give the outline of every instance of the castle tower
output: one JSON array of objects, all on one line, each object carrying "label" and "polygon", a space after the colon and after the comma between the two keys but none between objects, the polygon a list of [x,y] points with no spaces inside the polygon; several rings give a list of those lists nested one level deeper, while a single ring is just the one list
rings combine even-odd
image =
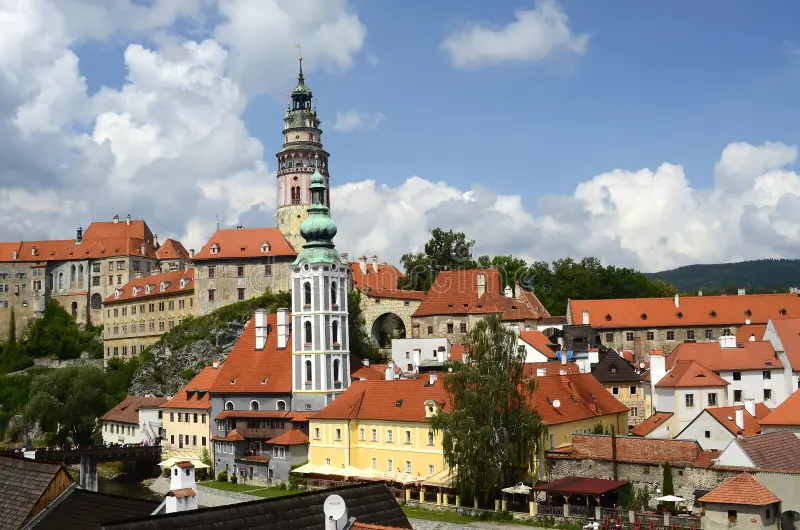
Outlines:
[{"label": "castle tower", "polygon": [[298,228],[305,243],[292,266],[292,272],[293,408],[297,411],[319,411],[350,386],[349,340],[348,331],[348,294],[350,290],[351,269],[348,263],[342,259],[332,240],[338,229],[329,215],[327,180],[320,171],[315,171],[309,185],[311,204],[308,208],[307,217]]},{"label": "castle tower", "polygon": [[[291,93],[291,101],[285,115],[283,132],[284,138],[283,148],[277,154],[277,226],[296,251],[302,248],[304,242],[300,234],[299,225],[308,217],[308,209],[311,202],[311,177],[314,172],[319,172],[327,187],[329,182],[328,163],[329,154],[322,147],[321,138],[322,132],[316,108],[312,108],[312,92],[305,84],[302,69],[302,57],[301,55],[298,83]],[[327,194],[324,205],[329,206]]]}]

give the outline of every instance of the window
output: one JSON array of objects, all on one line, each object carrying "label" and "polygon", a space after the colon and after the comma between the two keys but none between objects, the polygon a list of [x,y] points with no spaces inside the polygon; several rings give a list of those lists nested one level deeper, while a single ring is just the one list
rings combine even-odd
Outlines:
[{"label": "window", "polygon": [[435,438],[433,429],[428,431],[427,440],[427,445],[429,446],[433,446]]},{"label": "window", "polygon": [[336,306],[337,304],[337,286],[336,282],[332,282],[331,285],[330,289],[331,293],[331,302],[332,306]]},{"label": "window", "polygon": [[325,465],[331,465],[331,459],[329,458],[325,458]]},{"label": "window", "polygon": [[201,414],[201,422],[202,424],[206,424],[206,414]]},{"label": "window", "polygon": [[276,404],[276,409],[279,411],[285,411],[286,409],[286,402],[282,400],[278,400]]},{"label": "window", "polygon": [[768,507],[765,514],[767,520],[771,518],[771,511]]},{"label": "window", "polygon": [[669,340],[675,340],[675,334],[674,330],[668,330],[666,333],[666,339]]},{"label": "window", "polygon": [[117,264],[117,270],[124,270],[125,268],[125,262],[123,261],[118,261]]},{"label": "window", "polygon": [[390,430],[387,430],[386,441],[388,443],[393,443],[393,433],[392,429],[388,429]]},{"label": "window", "polygon": [[552,449],[550,450],[555,449],[555,436],[553,433],[549,433],[549,448]]},{"label": "window", "polygon": [[728,518],[729,524],[733,524],[737,523],[737,511],[735,510],[728,510]]},{"label": "window", "polygon": [[117,275],[117,284],[120,285],[122,284],[122,277],[121,275]]},{"label": "window", "polygon": [[372,467],[373,469],[377,469],[377,458],[373,457],[374,458],[371,458]]},{"label": "window", "polygon": [[707,397],[709,407],[713,407],[717,406],[717,394],[715,393],[709,393]]},{"label": "window", "polygon": [[467,333],[467,324],[466,322],[462,322],[461,324],[460,322],[460,332],[463,333]]},{"label": "window", "polygon": [[614,340],[614,334],[612,333],[605,333],[605,341],[608,343],[612,343]]},{"label": "window", "polygon": [[686,335],[687,340],[695,340],[695,335],[694,330],[687,330]]},{"label": "window", "polygon": [[215,301],[215,289],[209,289],[208,292],[208,300],[211,301]]},{"label": "window", "polygon": [[208,267],[208,278],[210,279],[214,279],[215,277],[215,267],[211,266],[213,267]]},{"label": "window", "polygon": [[334,383],[340,382],[340,360],[338,359],[334,359],[333,364],[332,370],[333,374],[333,379]]},{"label": "window", "polygon": [[654,331],[647,331],[646,334],[646,340],[651,341],[653,341],[655,337],[654,336]]},{"label": "window", "polygon": [[306,321],[304,324],[304,340],[305,344],[310,345],[312,342],[312,325],[310,321]]},{"label": "window", "polygon": [[165,328],[164,327],[164,322],[162,321],[158,323],[158,328],[160,332],[163,332]]},{"label": "window", "polygon": [[340,428],[336,428],[335,431],[335,440],[337,441],[341,441],[341,430]]},{"label": "window", "polygon": [[245,300],[245,288],[238,288],[237,291],[237,299],[241,301],[241,300]]},{"label": "window", "polygon": [[[192,437],[192,446],[197,446],[197,437],[198,436],[194,435]],[[187,468],[187,472],[189,471]]]},{"label": "window", "polygon": [[726,335],[727,336],[732,334],[731,332],[731,328],[723,328],[722,333],[722,335]]},{"label": "window", "polygon": [[237,266],[237,277],[242,278],[244,277],[244,270],[245,270],[244,266]]},{"label": "window", "polygon": [[[339,325],[338,321],[333,321],[332,324],[332,341],[334,344],[338,344],[339,340]],[[334,378],[337,379],[338,381],[338,378]]]},{"label": "window", "polygon": [[310,306],[311,304],[311,285],[309,282],[305,282],[303,287],[304,289],[304,306]]},{"label": "window", "polygon": [[174,301],[169,301],[167,306],[169,311],[173,311],[175,308],[175,306]]},{"label": "window", "polygon": [[614,386],[613,388],[612,386],[612,394],[616,396],[620,395],[619,394],[619,387]]},{"label": "window", "polygon": [[704,433],[705,438],[710,438],[711,436],[711,432],[707,430]]},{"label": "window", "polygon": [[270,277],[272,273],[272,265],[270,264],[266,264],[264,269],[264,273],[265,277]]},{"label": "window", "polygon": [[405,464],[405,468],[406,468],[405,472],[410,474],[412,472],[411,461],[406,461]]},{"label": "window", "polygon": [[734,390],[734,402],[741,402],[742,400],[742,390]]},{"label": "window", "polygon": [[706,329],[705,332],[705,336],[707,340],[713,340],[714,338],[713,334],[713,330],[709,329]]},{"label": "window", "polygon": [[361,441],[365,441],[365,427],[364,429],[363,427],[359,429],[359,440]]},{"label": "window", "polygon": [[428,326],[427,330],[427,334],[429,335],[433,335],[433,326]]},{"label": "window", "polygon": [[283,459],[285,458],[285,448],[281,446],[275,446],[277,447],[273,447],[273,456],[274,458]]},{"label": "window", "polygon": [[113,275],[109,275],[108,278],[108,285],[113,285]]},{"label": "window", "polygon": [[771,389],[764,389],[763,392],[763,400],[766,401],[771,401],[772,398]]},{"label": "window", "polygon": [[685,403],[686,407],[690,408],[694,407],[694,394],[686,394],[685,399]]},{"label": "window", "polygon": [[170,422],[174,422],[175,421],[174,412],[170,412]]},{"label": "window", "polygon": [[259,409],[259,402],[255,400],[252,400],[250,404],[250,410],[253,411],[258,411]]},{"label": "window", "polygon": [[165,303],[163,302],[159,302],[158,304],[158,308],[159,312],[160,312],[164,311],[165,307]]},{"label": "window", "polygon": [[135,305],[134,304],[131,308],[131,313],[132,315],[136,315],[137,310],[137,306]]},{"label": "window", "polygon": [[314,438],[315,440],[319,440],[320,438],[320,429],[319,427],[315,427],[314,432]]},{"label": "window", "polygon": [[733,373],[733,380],[736,381],[740,381],[741,379],[741,372],[735,371]]},{"label": "window", "polygon": [[204,435],[201,439],[202,447],[206,447],[207,445],[207,441],[205,436]]},{"label": "window", "polygon": [[392,472],[393,470],[393,461],[392,459],[388,459],[387,462],[387,472]]},{"label": "window", "polygon": [[306,379],[306,383],[311,383],[312,381],[312,364],[310,360],[306,360],[305,365]]},{"label": "window", "polygon": [[630,386],[629,389],[629,394],[632,396],[636,396],[638,391],[638,390],[637,386]]},{"label": "window", "polygon": [[628,341],[629,342],[634,340],[634,333],[632,332],[626,332],[625,337],[626,335],[626,341]]},{"label": "window", "polygon": [[454,326],[453,323],[447,323],[447,332],[448,334],[452,334],[454,330]]},{"label": "window", "polygon": [[770,371],[767,370],[762,372],[762,376],[764,380],[768,380],[771,379],[771,371]]},{"label": "window", "polygon": [[198,422],[198,415],[199,414],[195,413],[193,415],[193,423],[197,424]]},{"label": "window", "polygon": [[637,417],[638,415],[638,407],[634,406],[632,407],[630,407],[630,416],[633,417]]},{"label": "window", "polygon": [[371,441],[373,442],[377,442],[377,429],[373,428],[372,430],[371,428]]},{"label": "window", "polygon": [[225,409],[229,411],[235,410],[234,409],[234,405],[232,402],[228,401],[227,403],[226,401]]},{"label": "window", "polygon": [[408,445],[412,444],[411,443],[411,432],[410,430],[406,430],[405,432],[404,443]]},{"label": "window", "polygon": [[178,415],[176,416],[178,416],[177,420],[178,422],[182,422],[183,413],[182,415],[182,413],[178,413]]}]

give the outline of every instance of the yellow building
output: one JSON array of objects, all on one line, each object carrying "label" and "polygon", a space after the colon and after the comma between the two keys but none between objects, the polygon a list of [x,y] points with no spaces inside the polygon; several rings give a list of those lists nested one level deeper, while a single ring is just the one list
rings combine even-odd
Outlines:
[{"label": "yellow building", "polygon": [[445,406],[447,395],[440,382],[426,378],[393,380],[354,381],[350,388],[320,412],[310,418],[309,467],[331,466],[338,469],[350,467],[364,470],[371,476],[380,476],[388,473],[405,474],[426,478],[443,470],[445,466],[440,433],[435,433],[430,427],[430,418]]},{"label": "yellow building", "polygon": [[161,406],[163,422],[163,436],[162,445],[164,458],[186,458],[200,460],[203,447],[211,453],[211,405],[209,391],[220,372],[218,362],[212,366],[206,367],[170,400]]},{"label": "yellow building", "polygon": [[114,358],[128,358],[143,351],[147,347],[157,342],[164,333],[181,324],[184,319],[192,314],[194,305],[194,268],[134,279],[119,288],[103,302],[105,361]]},{"label": "yellow building", "polygon": [[652,412],[652,402],[649,382],[643,380],[642,375],[632,366],[630,361],[623,357],[613,350],[602,353],[598,363],[592,365],[592,374],[614,397],[629,409],[628,417],[629,425],[632,427],[649,418]]}]

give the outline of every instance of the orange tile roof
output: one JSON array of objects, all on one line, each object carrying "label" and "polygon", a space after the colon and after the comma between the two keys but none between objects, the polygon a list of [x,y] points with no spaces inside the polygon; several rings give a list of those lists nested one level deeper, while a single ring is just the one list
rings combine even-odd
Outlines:
[{"label": "orange tile roof", "polygon": [[0,262],[10,262],[14,260],[14,253],[15,251],[19,254],[21,242],[0,242]]},{"label": "orange tile roof", "polygon": [[181,409],[198,409],[207,410],[211,407],[209,390],[213,385],[221,371],[219,368],[215,369],[211,366],[207,366],[199,373],[182,389],[171,399],[166,403],[162,405],[162,408]]},{"label": "orange tile roof", "polygon": [[672,368],[655,386],[661,388],[687,388],[710,387],[723,387],[730,384],[712,371],[695,361],[689,360],[679,360],[674,364]]},{"label": "orange tile roof", "polygon": [[293,429],[266,441],[267,443],[277,445],[301,445],[309,443],[309,439],[300,429]]},{"label": "orange tile roof", "polygon": [[115,224],[113,221],[105,222],[92,222],[83,233],[83,239],[100,239],[129,238],[142,239],[151,244],[154,238],[152,233],[144,220],[131,220],[129,225],[124,218]]},{"label": "orange tile roof", "polygon": [[769,341],[748,342],[740,343],[741,347],[729,348],[722,348],[719,342],[686,343],[681,343],[674,349],[666,359],[667,369],[671,369],[675,362],[680,361],[695,360],[710,370],[717,372],[733,370],[763,370],[782,369],[783,365],[777,357],[772,345]]},{"label": "orange tile roof", "polygon": [[398,290],[398,280],[405,275],[395,266],[384,263],[378,265],[378,271],[375,272],[372,263],[367,263],[366,270],[366,274],[363,273],[359,262],[351,262],[353,286],[360,289],[391,290]]},{"label": "orange tile roof", "polygon": [[373,380],[381,380],[385,379],[385,372],[381,372],[372,366],[363,366],[350,375],[352,380],[358,379]]},{"label": "orange tile roof", "polygon": [[195,491],[191,488],[183,488],[181,489],[170,490],[167,495],[172,496],[176,498],[195,497],[196,496]]},{"label": "orange tile roof", "polygon": [[464,345],[460,344],[452,344],[450,350],[450,355],[449,360],[455,362],[463,362],[465,353],[466,353],[466,349]]},{"label": "orange tile roof", "polygon": [[561,362],[540,362],[538,363],[524,363],[523,368],[523,373],[527,376],[535,377],[539,369],[542,369],[546,370],[546,375],[550,376],[555,375],[560,375],[561,369],[566,370],[571,374],[576,374],[580,373],[580,368],[575,362],[569,362],[565,365],[562,365]]},{"label": "orange tile roof", "polygon": [[[194,256],[193,261],[202,260],[227,259],[263,257],[292,257],[297,255],[282,233],[278,228],[251,228],[249,229],[227,229],[217,230],[202,249]],[[265,253],[260,250],[265,241],[270,248]],[[219,248],[216,254],[211,254],[211,247],[216,244]]]},{"label": "orange tile roof", "polygon": [[323,419],[353,419],[422,422],[427,422],[425,402],[431,400],[437,402],[439,410],[447,410],[449,399],[440,379],[430,386],[428,377],[413,379],[400,379],[380,381],[354,381],[349,388],[321,411],[311,417],[311,421]]},{"label": "orange tile roof", "polygon": [[[588,419],[610,414],[627,413],[629,409],[620,402],[589,373],[535,377],[536,387],[531,405],[537,410],[545,425],[553,425],[566,423],[578,420]],[[560,406],[556,409],[554,405],[556,400],[560,401]]]},{"label": "orange tile roof", "polygon": [[800,390],[793,393],[781,404],[759,421],[760,425],[781,426],[800,426]]},{"label": "orange tile roof", "polygon": [[800,319],[792,318],[794,319],[772,319],[772,323],[779,338],[784,351],[793,367],[800,367]]},{"label": "orange tile roof", "polygon": [[[697,441],[691,440],[660,439],[624,436],[617,436],[617,458],[619,462],[636,463],[655,463],[662,464],[668,461],[673,465],[694,465],[704,451]],[[560,458],[596,460],[612,460],[612,437],[607,435],[572,434],[572,448],[570,452],[558,455]],[[547,456],[555,456],[550,452]]]},{"label": "orange tile roof", "polygon": [[169,238],[159,247],[156,253],[159,260],[189,259],[189,253],[179,241]]},{"label": "orange tile roof", "polygon": [[[17,261],[24,262],[62,261],[84,259],[99,259],[123,256],[138,256],[156,259],[156,250],[152,245],[140,239],[127,238],[89,239],[85,238],[80,244],[76,244],[75,240],[25,241],[21,242]],[[144,243],[145,253],[141,254],[141,248]]]},{"label": "orange tile roof", "polygon": [[775,495],[757,481],[753,476],[748,473],[743,473],[734,477],[698,499],[700,502],[707,503],[760,506],[766,506],[782,502]]},{"label": "orange tile roof", "polygon": [[486,292],[495,294],[502,295],[500,284],[501,283],[499,269],[470,269],[468,270],[443,271],[438,274],[433,284],[426,294],[421,305],[412,316],[416,317],[449,314],[467,314],[470,305],[477,301],[478,297],[477,285],[478,275],[484,273],[486,280]]},{"label": "orange tile roof", "polygon": [[755,417],[759,420],[764,418],[768,415],[773,411],[763,403],[756,403],[754,409],[755,407]]},{"label": "orange tile roof", "polygon": [[672,412],[656,412],[644,421],[636,425],[630,432],[632,434],[636,436],[646,436],[662,425],[670,418],[674,415]]},{"label": "orange tile roof", "polygon": [[[103,303],[108,304],[127,302],[134,300],[142,300],[162,296],[174,295],[181,293],[192,293],[194,289],[194,269],[190,268],[185,271],[175,271],[133,279],[124,285],[116,289],[114,294],[106,298]],[[161,291],[161,282],[166,282],[165,288]],[[181,288],[181,279],[185,281]],[[148,295],[147,286],[151,289]]]},{"label": "orange tile roof", "polygon": [[746,295],[686,297],[679,297],[679,307],[675,306],[673,298],[640,298],[596,300],[570,300],[569,308],[573,324],[583,324],[583,310],[589,310],[589,324],[596,329],[642,328],[738,325],[745,324],[747,319],[756,324],[765,324],[770,318],[789,317],[800,317],[800,296],[793,294],[761,294],[757,295]]},{"label": "orange tile roof", "polygon": [[721,455],[722,451],[720,450],[704,450],[695,462],[695,467],[704,468],[708,468],[712,466],[717,458]]},{"label": "orange tile roof", "polygon": [[217,441],[222,441],[231,442],[242,441],[246,439],[234,428],[225,437],[221,437],[217,436],[212,437],[212,440]]},{"label": "orange tile roof", "polygon": [[127,396],[123,401],[119,403],[99,418],[102,421],[110,421],[133,424],[139,424],[139,410],[142,408],[158,408],[168,400],[162,398],[154,397],[132,396]]},{"label": "orange tile roof", "polygon": [[194,468],[194,464],[189,461],[180,461],[173,464],[176,466],[182,469],[190,468]]},{"label": "orange tile roof", "polygon": [[[263,350],[255,350],[255,318],[252,318],[227,358],[220,368],[221,372],[211,389],[213,393],[231,394],[254,393],[290,393],[292,389],[292,341],[290,336],[284,349],[277,349],[277,314],[267,314],[267,325],[272,327]],[[291,323],[291,314],[288,319]]]},{"label": "orange tile roof", "polygon": [[736,343],[743,343],[748,342],[751,336],[754,336],[755,340],[758,341],[762,341],[766,330],[766,324],[746,324],[739,328],[736,333]]},{"label": "orange tile roof", "polygon": [[[752,436],[761,433],[761,429],[757,419],[748,412],[742,405],[738,406],[709,408],[704,410],[715,419],[733,435]],[[736,423],[736,410],[743,410],[744,424],[744,429],[739,429]]]},{"label": "orange tile roof", "polygon": [[292,422],[307,422],[314,412],[291,412],[289,416]]},{"label": "orange tile roof", "polygon": [[556,353],[550,346],[555,346],[549,338],[540,331],[520,331],[519,335],[520,339],[547,357],[552,359],[556,359]]}]

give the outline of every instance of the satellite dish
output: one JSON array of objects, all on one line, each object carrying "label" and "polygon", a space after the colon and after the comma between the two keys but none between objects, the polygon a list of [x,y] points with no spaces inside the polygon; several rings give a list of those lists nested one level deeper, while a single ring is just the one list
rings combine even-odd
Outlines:
[{"label": "satellite dish", "polygon": [[560,407],[560,400],[554,400],[553,403],[553,407],[556,408],[556,409]]},{"label": "satellite dish", "polygon": [[323,508],[325,517],[328,520],[339,521],[345,514],[346,508],[345,503],[342,497],[338,495],[331,495],[326,498]]},{"label": "satellite dish", "polygon": [[745,324],[748,325],[752,324],[751,323],[751,321],[749,318],[745,320]]}]

